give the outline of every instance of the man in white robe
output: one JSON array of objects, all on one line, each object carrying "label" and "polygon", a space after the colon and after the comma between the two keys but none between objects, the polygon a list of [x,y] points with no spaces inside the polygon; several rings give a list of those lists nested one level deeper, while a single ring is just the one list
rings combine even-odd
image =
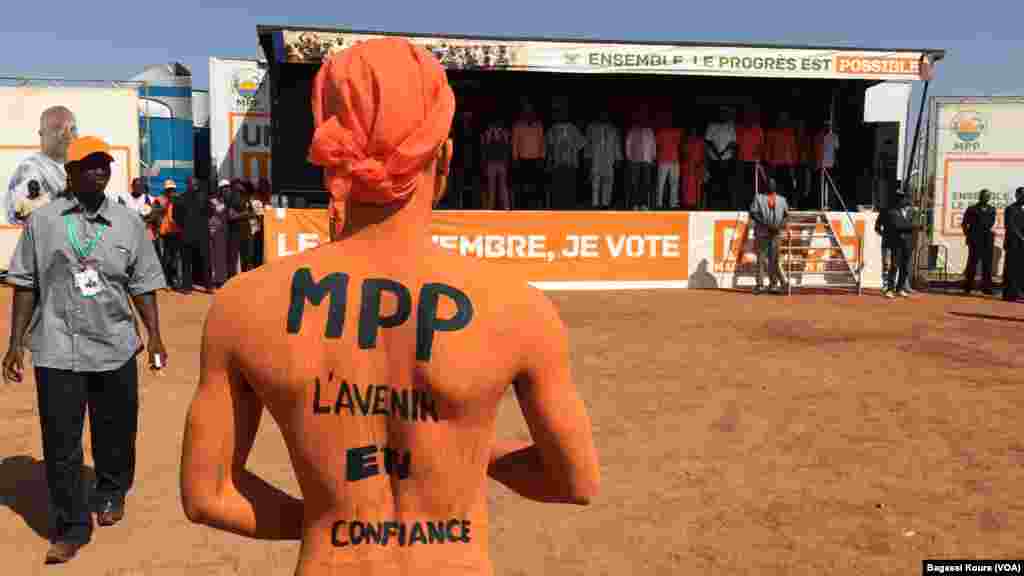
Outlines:
[{"label": "man in white robe", "polygon": [[64,106],[55,106],[47,109],[42,113],[40,120],[40,150],[22,160],[16,167],[8,183],[7,192],[2,204],[2,213],[5,224],[17,224],[16,209],[19,200],[28,197],[28,183],[34,180],[38,182],[41,188],[40,193],[51,200],[64,193],[67,178],[64,166],[68,145],[78,135],[75,115]]}]

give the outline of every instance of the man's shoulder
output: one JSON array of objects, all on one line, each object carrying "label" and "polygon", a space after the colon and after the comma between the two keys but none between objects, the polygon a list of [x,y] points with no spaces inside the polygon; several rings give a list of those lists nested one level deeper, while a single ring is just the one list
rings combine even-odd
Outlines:
[{"label": "man's shoulder", "polygon": [[32,221],[37,222],[47,221],[59,218],[63,216],[65,211],[71,207],[73,204],[62,197],[53,198],[48,202],[37,208],[32,213]]},{"label": "man's shoulder", "polygon": [[138,215],[137,211],[120,202],[115,198],[112,197],[108,199],[108,209],[111,216],[116,219],[118,224],[123,223],[133,226],[144,227],[144,224]]},{"label": "man's shoulder", "polygon": [[429,256],[430,268],[439,271],[438,280],[447,283],[466,291],[473,300],[475,305],[485,310],[490,318],[497,322],[509,321],[516,322],[528,322],[531,318],[530,310],[547,300],[543,293],[529,284],[526,279],[511,271],[506,266],[467,256],[442,248],[436,247],[433,253]]}]

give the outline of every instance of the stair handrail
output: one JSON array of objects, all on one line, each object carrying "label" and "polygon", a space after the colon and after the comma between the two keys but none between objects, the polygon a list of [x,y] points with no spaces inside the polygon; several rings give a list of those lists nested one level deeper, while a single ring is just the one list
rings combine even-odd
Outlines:
[{"label": "stair handrail", "polygon": [[[855,223],[846,206],[827,168],[823,168],[822,171],[827,181],[826,187],[839,201],[840,206],[849,221],[851,228],[860,240]],[[861,245],[858,246],[858,255],[857,268],[856,272],[858,284],[861,284],[861,277],[863,270],[863,261],[862,238]],[[826,219],[831,229],[831,223],[827,216],[827,211],[823,206],[823,210],[826,214]],[[833,233],[836,237],[838,242],[838,236],[833,229]],[[840,242],[840,250],[842,253],[842,246]]]}]

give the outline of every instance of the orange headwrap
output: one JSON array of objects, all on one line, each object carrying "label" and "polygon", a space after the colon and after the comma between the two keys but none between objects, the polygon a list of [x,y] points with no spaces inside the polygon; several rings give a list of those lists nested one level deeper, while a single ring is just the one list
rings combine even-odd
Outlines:
[{"label": "orange headwrap", "polygon": [[331,196],[331,219],[339,223],[343,220],[342,208],[349,199],[359,203],[388,204],[408,197],[415,189],[417,175],[436,154],[448,137],[455,109],[455,99],[444,69],[431,53],[402,39],[388,38],[365,41],[339,52],[323,63],[314,81],[312,99],[315,130],[309,154],[311,163],[324,167],[326,187]]}]

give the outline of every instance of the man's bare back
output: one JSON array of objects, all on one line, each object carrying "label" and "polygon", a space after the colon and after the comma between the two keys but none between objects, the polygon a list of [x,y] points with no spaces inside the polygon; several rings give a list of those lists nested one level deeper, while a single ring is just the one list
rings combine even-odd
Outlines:
[{"label": "man's bare back", "polygon": [[[444,573],[491,574],[488,552],[487,482],[498,405],[513,381],[526,375],[541,353],[556,355],[565,331],[552,304],[539,292],[502,274],[501,269],[427,245],[396,260],[372,258],[372,240],[349,239],[343,244],[329,244],[240,277],[218,295],[207,324],[207,341],[218,339],[210,353],[221,354],[242,391],[246,386],[277,422],[286,441],[302,492],[304,507],[300,574],[331,574],[329,567],[357,565],[361,573],[403,573],[410,569],[444,569]],[[550,406],[576,417],[583,406]],[[259,309],[247,308],[254,290],[261,294]]]},{"label": "man's bare back", "polygon": [[[235,278],[217,297],[206,319],[199,384],[186,423],[182,462],[182,501],[187,516],[195,522],[255,538],[302,540],[297,574],[397,574],[436,569],[439,574],[491,574],[488,555],[487,476],[528,498],[545,502],[586,504],[595,495],[600,478],[589,418],[570,374],[566,329],[551,301],[500,267],[440,250],[429,241],[430,211],[443,194],[451,144],[446,140],[455,103],[438,62],[421,49],[393,39],[364,42],[338,55],[323,67],[314,88],[348,82],[354,97],[327,99],[342,107],[314,136],[312,158],[328,167],[324,178],[333,198],[331,215],[344,215],[344,228],[331,243]],[[244,468],[265,407],[285,438],[302,494],[301,500],[274,487]],[[498,404],[513,383],[533,441],[493,440]],[[376,150],[403,149],[392,164],[365,156],[371,135],[353,133],[371,123],[350,120],[358,112],[374,117]],[[435,115],[410,136],[408,124],[421,121],[424,108]],[[440,104],[407,105],[415,95],[439,99]],[[370,100],[345,112],[361,95]]]}]

